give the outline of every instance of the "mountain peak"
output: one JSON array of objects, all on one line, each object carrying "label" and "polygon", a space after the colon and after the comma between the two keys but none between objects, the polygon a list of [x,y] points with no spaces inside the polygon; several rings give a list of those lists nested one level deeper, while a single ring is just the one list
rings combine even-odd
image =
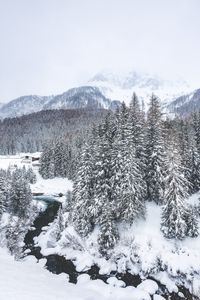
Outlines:
[{"label": "mountain peak", "polygon": [[99,87],[103,94],[107,97],[113,99],[124,100],[128,103],[130,101],[132,93],[136,92],[143,100],[148,99],[152,92],[157,94],[163,102],[171,100],[181,95],[190,91],[189,85],[186,81],[181,78],[177,76],[174,80],[165,78],[156,74],[152,74],[148,73],[133,71],[117,73],[109,71],[104,71],[96,74],[88,81],[88,85],[91,85]]}]

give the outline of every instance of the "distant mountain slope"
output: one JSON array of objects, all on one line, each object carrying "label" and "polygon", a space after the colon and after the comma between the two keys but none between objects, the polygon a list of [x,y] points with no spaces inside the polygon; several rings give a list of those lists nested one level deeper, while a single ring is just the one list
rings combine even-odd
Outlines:
[{"label": "distant mountain slope", "polygon": [[166,106],[166,110],[171,113],[177,114],[183,116],[185,116],[195,111],[196,111],[200,110],[200,89],[198,89],[193,92],[179,97]]},{"label": "distant mountain slope", "polygon": [[101,108],[104,109],[111,109],[113,104],[112,101],[104,96],[97,87],[83,86],[84,87],[80,87],[71,89],[64,93],[56,96],[44,106],[44,109],[61,109],[59,108],[70,109],[88,108],[97,109]]},{"label": "distant mountain slope", "polygon": [[52,99],[52,96],[43,96],[45,97],[34,95],[30,95],[28,96],[23,96],[19,98],[15,99],[0,107],[0,117],[4,118],[7,117],[14,117],[35,112],[42,110],[45,103]]},{"label": "distant mountain slope", "polygon": [[97,87],[82,86],[84,87],[80,87],[71,89],[64,93],[60,95],[45,97],[35,96],[37,95],[24,96],[11,101],[0,108],[0,117],[3,118],[20,116],[43,110],[52,109],[80,109],[84,108],[93,109],[114,109],[121,104],[119,101],[112,101],[104,96]]}]

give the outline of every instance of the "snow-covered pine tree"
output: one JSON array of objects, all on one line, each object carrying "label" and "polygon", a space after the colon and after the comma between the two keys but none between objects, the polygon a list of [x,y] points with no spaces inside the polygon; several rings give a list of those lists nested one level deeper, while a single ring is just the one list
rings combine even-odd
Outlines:
[{"label": "snow-covered pine tree", "polygon": [[94,192],[93,214],[96,222],[97,223],[101,221],[101,216],[104,205],[108,202],[111,209],[113,206],[113,202],[115,198],[113,188],[113,145],[115,134],[115,123],[112,114],[108,113],[103,123],[99,127],[99,135],[97,139],[97,144],[95,149],[94,162],[95,191]]},{"label": "snow-covered pine tree", "polygon": [[1,216],[6,209],[7,204],[7,200],[8,194],[6,181],[7,177],[6,175],[7,175],[5,171],[4,170],[0,170],[0,218]]},{"label": "snow-covered pine tree", "polygon": [[79,164],[79,166],[76,178],[74,182],[73,199],[73,207],[70,216],[74,225],[77,230],[81,235],[85,236],[91,231],[93,219],[93,213],[92,209],[94,193],[93,185],[94,185],[93,165],[93,161],[92,150],[88,144],[85,144],[85,147],[83,149]]},{"label": "snow-covered pine tree", "polygon": [[3,213],[5,210],[5,199],[4,195],[0,190],[0,220]]},{"label": "snow-covered pine tree", "polygon": [[25,220],[25,219],[29,218],[31,201],[32,201],[32,196],[30,187],[28,183],[25,178],[21,177],[22,178],[18,178],[15,176],[13,176],[9,193],[9,210],[12,214],[13,215]]},{"label": "snow-covered pine tree", "polygon": [[61,237],[61,235],[64,229],[64,223],[63,214],[63,210],[61,206],[60,205],[58,212],[57,217],[54,223],[53,232],[52,230],[51,235],[55,242],[59,241]]},{"label": "snow-covered pine tree", "polygon": [[40,159],[40,165],[39,172],[44,179],[53,178],[54,176],[54,159],[53,146],[49,144],[50,145],[45,145],[44,151],[42,153]]},{"label": "snow-covered pine tree", "polygon": [[16,217],[11,216],[6,230],[6,235],[7,247],[11,254],[15,256],[15,259],[19,259],[22,255],[22,242],[24,238],[24,230],[23,223]]},{"label": "snow-covered pine tree", "polygon": [[32,184],[36,183],[37,180],[36,175],[33,171],[33,170],[30,166],[26,172],[25,177],[28,181],[28,182]]},{"label": "snow-covered pine tree", "polygon": [[190,195],[193,191],[192,174],[192,163],[193,165],[192,158],[192,153],[190,145],[189,128],[188,124],[189,125],[187,121],[181,119],[179,123],[178,131],[179,145],[180,152],[182,163],[183,168],[184,166],[184,175],[190,184],[188,192],[189,192]]},{"label": "snow-covered pine tree", "polygon": [[72,192],[69,190],[68,189],[66,196],[66,200],[64,206],[64,210],[65,212],[69,212],[72,208],[73,203],[72,198]]},{"label": "snow-covered pine tree", "polygon": [[139,159],[144,163],[145,150],[144,147],[144,129],[145,127],[144,122],[145,124],[144,114],[141,108],[139,100],[136,94],[134,92],[131,100],[129,112],[128,119],[129,130],[131,131],[132,145],[132,146],[135,151],[135,157]]},{"label": "snow-covered pine tree", "polygon": [[166,238],[171,238],[182,239],[189,235],[191,236],[196,234],[197,227],[196,227],[194,218],[191,219],[191,211],[185,200],[188,197],[189,183],[184,176],[184,168],[182,165],[181,158],[178,152],[174,142],[169,148],[168,157],[168,166],[166,180],[166,187],[164,200],[164,204],[162,213],[161,230]]},{"label": "snow-covered pine tree", "polygon": [[162,117],[159,100],[155,95],[152,95],[150,101],[150,105],[147,116],[146,142],[146,151],[147,165],[146,172],[145,176],[147,185],[147,196],[149,201],[154,201],[158,204],[163,204],[164,186],[165,160],[164,146],[163,139]]},{"label": "snow-covered pine tree", "polygon": [[131,224],[136,218],[141,217],[145,217],[145,214],[146,210],[144,200],[145,200],[146,190],[146,185],[143,179],[143,174],[140,168],[140,165],[138,165],[137,160],[133,154],[133,152],[128,154],[127,156],[124,167],[124,176],[122,182],[122,192],[121,196],[122,202],[122,220]]},{"label": "snow-covered pine tree", "polygon": [[98,238],[99,250],[102,255],[109,256],[108,251],[113,248],[117,242],[119,238],[119,235],[118,230],[116,226],[116,222],[113,215],[111,207],[109,207],[109,203],[106,203],[108,204],[104,206],[101,217],[100,228],[100,233]]},{"label": "snow-covered pine tree", "polygon": [[192,127],[194,131],[194,137],[196,144],[196,145],[198,152],[199,156],[200,154],[200,112],[195,112],[192,114],[191,123]]},{"label": "snow-covered pine tree", "polygon": [[187,236],[192,237],[197,237],[199,233],[198,228],[199,230],[198,225],[198,212],[199,211],[195,210],[194,206],[191,205],[189,208],[190,213],[187,216],[186,223],[187,221]]},{"label": "snow-covered pine tree", "polygon": [[[114,206],[113,209],[115,216],[118,219],[124,220],[127,222],[132,223],[135,218],[139,216],[144,216],[145,212],[144,202],[145,192],[145,184],[140,163],[140,159],[136,157],[135,145],[133,136],[135,133],[132,126],[130,127],[129,111],[124,104],[121,111],[117,114],[117,127],[115,135],[115,140],[113,144],[113,148],[112,152],[113,156],[112,161],[113,163],[112,168],[112,190],[114,200],[113,203]],[[139,140],[137,145],[139,146]]]},{"label": "snow-covered pine tree", "polygon": [[200,155],[197,149],[193,134],[192,136],[191,134],[190,141],[190,154],[191,158],[190,160],[191,164],[190,171],[190,177],[191,187],[190,192],[193,193],[197,192],[200,188]]}]

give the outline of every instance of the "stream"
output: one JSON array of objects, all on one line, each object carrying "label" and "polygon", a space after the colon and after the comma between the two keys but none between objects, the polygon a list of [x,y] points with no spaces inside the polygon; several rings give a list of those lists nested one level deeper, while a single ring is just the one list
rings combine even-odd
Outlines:
[{"label": "stream", "polygon": [[[90,269],[84,272],[77,272],[74,264],[72,260],[68,260],[63,256],[56,254],[45,256],[41,255],[41,248],[34,244],[34,238],[40,235],[44,226],[48,226],[56,217],[61,203],[57,201],[52,197],[39,196],[33,198],[36,200],[45,202],[47,206],[46,210],[39,213],[33,224],[33,229],[29,230],[26,235],[24,241],[25,244],[24,249],[26,255],[31,255],[35,256],[38,260],[44,258],[47,260],[46,265],[47,270],[55,274],[65,273],[69,275],[69,282],[76,284],[77,282],[77,277],[82,274],[88,274],[92,280],[99,279],[106,282],[109,277],[113,276],[125,282],[126,286],[133,286],[135,287],[142,282],[142,281],[139,275],[133,275],[127,271],[126,273],[119,273],[114,271],[109,274],[105,275],[99,274],[99,268],[97,265],[93,265]],[[179,291],[185,296],[185,298],[181,297],[176,293],[168,293],[164,285],[163,285],[158,282],[160,293],[165,299],[176,300],[181,300],[185,299],[189,300],[193,300],[197,299],[183,286],[179,287]]]}]

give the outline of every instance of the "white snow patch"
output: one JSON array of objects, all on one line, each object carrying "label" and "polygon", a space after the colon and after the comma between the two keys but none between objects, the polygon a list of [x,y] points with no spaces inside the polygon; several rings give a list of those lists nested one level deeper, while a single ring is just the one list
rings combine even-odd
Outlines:
[{"label": "white snow patch", "polygon": [[0,295],[0,300],[53,300],[62,300],[66,299],[75,300],[121,300],[150,300],[150,297],[148,293],[132,287],[123,288],[106,284],[100,280],[90,281],[87,275],[82,275],[78,277],[78,283],[75,285],[68,282],[68,276],[65,274],[56,275],[51,273],[44,269],[45,259],[40,260],[38,264],[37,261],[32,255],[21,261],[14,261],[13,257],[11,257],[5,249],[0,248],[0,266],[1,264],[0,280],[1,284]]},{"label": "white snow patch", "polygon": [[147,292],[151,295],[155,294],[157,292],[158,288],[158,284],[154,281],[150,279],[147,279],[145,280],[136,287]]}]

